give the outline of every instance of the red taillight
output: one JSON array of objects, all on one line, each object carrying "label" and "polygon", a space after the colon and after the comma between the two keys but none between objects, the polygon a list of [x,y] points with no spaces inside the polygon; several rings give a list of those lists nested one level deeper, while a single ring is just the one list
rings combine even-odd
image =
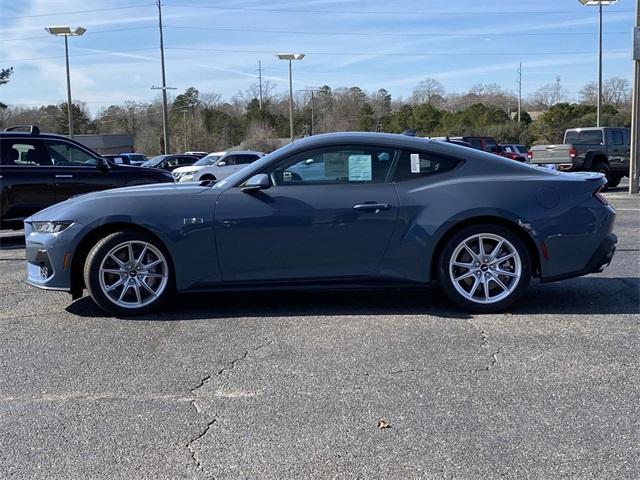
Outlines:
[{"label": "red taillight", "polygon": [[530,149],[527,153],[527,156],[528,160],[531,160],[533,156],[532,152]]},{"label": "red taillight", "polygon": [[601,193],[603,187],[601,186],[593,192],[593,197],[597,200],[604,205],[610,205],[610,204],[606,198]]},{"label": "red taillight", "polygon": [[577,153],[576,149],[575,148],[571,148],[569,151],[569,155],[572,159],[576,157]]}]

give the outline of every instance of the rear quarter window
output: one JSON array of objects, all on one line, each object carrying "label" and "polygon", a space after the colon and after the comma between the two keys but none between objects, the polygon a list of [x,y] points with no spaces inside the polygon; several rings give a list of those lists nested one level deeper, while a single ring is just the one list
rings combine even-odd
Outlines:
[{"label": "rear quarter window", "polygon": [[393,181],[404,181],[436,175],[454,170],[463,161],[456,158],[433,153],[409,151],[404,149],[400,155],[393,174]]}]

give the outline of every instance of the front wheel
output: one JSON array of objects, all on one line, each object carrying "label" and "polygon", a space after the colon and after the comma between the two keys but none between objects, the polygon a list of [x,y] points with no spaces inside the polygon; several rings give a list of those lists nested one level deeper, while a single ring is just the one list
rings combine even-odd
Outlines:
[{"label": "front wheel", "polygon": [[110,234],[98,242],[90,252],[85,262],[84,273],[85,283],[90,295],[97,305],[107,312],[121,316],[145,313],[159,307],[168,297],[172,288],[172,271],[168,255],[163,246],[153,237],[142,232],[132,231],[121,231]]},{"label": "front wheel", "polygon": [[507,228],[487,224],[468,227],[453,235],[441,254],[439,262],[439,282],[444,292],[454,303],[467,310],[479,313],[489,313],[502,311],[508,308],[521,298],[528,288],[531,276],[531,260],[526,246],[519,236]]}]

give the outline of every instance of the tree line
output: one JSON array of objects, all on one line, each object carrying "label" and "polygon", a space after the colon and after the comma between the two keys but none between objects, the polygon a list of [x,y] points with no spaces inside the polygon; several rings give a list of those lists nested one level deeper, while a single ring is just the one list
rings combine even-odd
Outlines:
[{"label": "tree line", "polygon": [[[496,84],[477,84],[464,93],[446,92],[442,84],[435,79],[427,78],[415,87],[409,99],[394,99],[385,88],[370,93],[356,86],[333,89],[326,84],[313,92],[301,91],[294,94],[294,129],[296,136],[335,131],[373,131],[398,133],[411,128],[423,136],[489,135],[501,142],[521,143],[529,146],[536,143],[559,143],[566,128],[595,125],[597,90],[595,82],[587,83],[580,91],[578,101],[570,102],[558,76],[554,82],[540,88],[523,101],[519,123],[517,117],[518,96]],[[273,83],[267,81],[262,84],[261,102],[258,83],[224,101],[219,94],[199,92],[194,86],[171,99],[169,106],[170,144],[172,151],[194,150],[213,151],[238,146],[270,152],[288,140],[289,132],[288,94],[277,94]],[[104,107],[92,117],[85,103],[79,102],[72,105],[76,134],[101,133],[128,133],[133,135],[136,150],[151,155],[163,152],[161,104],[159,100],[151,102],[125,101],[121,104]],[[67,103],[33,107],[0,105],[0,127],[20,124],[38,124],[43,131],[67,134]],[[614,77],[606,80],[603,86],[603,125],[630,126],[631,88],[627,79]]]}]

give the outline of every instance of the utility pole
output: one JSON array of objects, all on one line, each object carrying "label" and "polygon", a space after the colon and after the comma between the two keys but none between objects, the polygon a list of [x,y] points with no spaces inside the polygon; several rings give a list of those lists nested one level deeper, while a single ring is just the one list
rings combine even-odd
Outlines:
[{"label": "utility pole", "polygon": [[262,74],[261,61],[258,61],[259,67],[258,66],[259,78],[259,107],[261,111],[263,107],[263,103],[262,82]]},{"label": "utility pole", "polygon": [[602,10],[602,2],[598,3],[599,9],[599,60],[598,83],[598,88],[597,111],[597,127],[601,127],[602,101],[602,58],[603,60],[602,48],[603,44],[602,43],[602,25],[603,21]]},{"label": "utility pole", "polygon": [[629,194],[637,194],[639,190],[638,156],[640,155],[640,0],[637,0],[636,7],[636,18],[634,32],[634,52],[633,56],[634,64],[634,73],[632,95],[631,147],[630,159],[629,186]]},{"label": "utility pole", "polygon": [[518,104],[517,119],[519,125],[521,122],[521,116],[522,94],[522,64],[520,61],[518,71]]},{"label": "utility pole", "polygon": [[168,109],[167,104],[167,96],[166,89],[167,91],[165,68],[164,51],[163,36],[162,15],[161,0],[157,0],[158,14],[159,25],[160,41],[161,62],[162,82],[163,120],[164,153],[164,154],[168,154],[170,150],[169,141]]}]

